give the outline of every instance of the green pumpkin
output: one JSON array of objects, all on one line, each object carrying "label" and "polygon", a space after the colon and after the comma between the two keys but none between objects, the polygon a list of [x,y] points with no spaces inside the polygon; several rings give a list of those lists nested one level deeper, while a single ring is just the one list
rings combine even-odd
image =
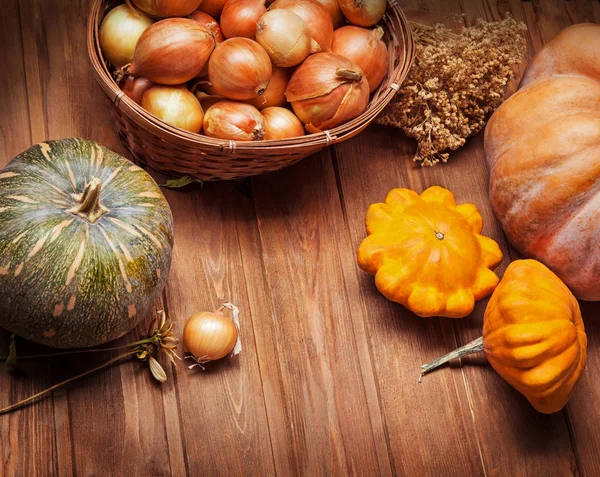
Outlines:
[{"label": "green pumpkin", "polygon": [[173,240],[173,221],[168,203],[152,178],[142,169],[126,159],[92,141],[77,139],[45,142],[32,147],[11,161],[0,173],[0,326],[31,341],[59,348],[89,347],[101,344],[125,334],[150,315],[152,307],[165,286],[171,263]]}]

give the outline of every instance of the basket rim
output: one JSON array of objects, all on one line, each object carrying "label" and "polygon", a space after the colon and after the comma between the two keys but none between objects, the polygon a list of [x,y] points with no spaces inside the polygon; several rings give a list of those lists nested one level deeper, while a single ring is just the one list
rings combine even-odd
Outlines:
[{"label": "basket rim", "polygon": [[183,147],[190,147],[221,152],[226,151],[235,152],[267,150],[271,152],[279,151],[284,152],[289,149],[324,147],[344,141],[362,132],[388,105],[400,88],[414,62],[415,51],[413,34],[408,21],[396,0],[388,0],[388,9],[384,17],[390,36],[388,46],[393,43],[396,47],[394,51],[398,50],[399,42],[397,28],[392,28],[395,22],[399,26],[402,48],[397,56],[397,65],[393,64],[394,55],[390,52],[390,65],[386,79],[373,96],[366,111],[356,118],[342,125],[323,132],[307,134],[300,137],[283,140],[237,141],[212,138],[200,133],[192,133],[170,125],[148,112],[126,95],[118,86],[110,72],[101,52],[99,37],[99,27],[105,12],[105,5],[110,0],[93,0],[91,4],[87,30],[88,52],[97,81],[118,110],[139,126],[168,141]]}]

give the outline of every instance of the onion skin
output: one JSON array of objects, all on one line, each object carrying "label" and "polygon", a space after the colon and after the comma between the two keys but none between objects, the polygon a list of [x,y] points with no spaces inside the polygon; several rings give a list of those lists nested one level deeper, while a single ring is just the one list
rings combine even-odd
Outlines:
[{"label": "onion skin", "polygon": [[325,52],[313,55],[306,59],[294,72],[286,90],[286,98],[290,102],[295,113],[304,124],[309,132],[319,132],[337,127],[359,116],[367,109],[370,97],[369,90],[369,84],[358,66],[346,58],[332,53]]},{"label": "onion skin", "polygon": [[228,0],[203,0],[197,9],[208,14],[217,20],[219,18],[224,7]]},{"label": "onion skin", "polygon": [[340,28],[334,32],[334,38],[332,48],[332,52],[348,58],[360,67],[369,82],[370,92],[375,91],[382,82],[388,72],[389,60],[387,46],[381,39],[384,33],[381,27],[371,30],[360,27],[350,25]]},{"label": "onion skin", "polygon": [[263,95],[259,96],[245,102],[250,104],[260,110],[271,107],[282,107],[287,104],[287,100],[285,96],[285,91],[286,89],[292,74],[292,70],[288,68],[284,68],[273,66],[271,79],[267,88]]},{"label": "onion skin", "polygon": [[316,0],[277,0],[269,7],[269,11],[281,8],[294,12],[303,20],[308,28],[311,38],[315,40],[320,46],[322,51],[330,51],[333,39],[333,23],[332,18],[327,9]]},{"label": "onion skin", "polygon": [[340,7],[339,0],[316,0],[320,3],[328,10],[332,18],[334,29],[341,27],[345,22],[345,18]]},{"label": "onion skin", "polygon": [[198,8],[202,0],[132,0],[135,5],[143,11],[154,17],[159,17],[163,18],[168,17],[178,17],[188,15]]},{"label": "onion skin", "polygon": [[194,78],[200,74],[206,65],[216,45],[215,39],[211,31],[206,27],[191,19],[174,18],[160,21],[154,24],[144,32],[140,38],[136,47],[133,62],[123,71],[129,74],[146,77],[155,83],[166,85],[177,85],[182,84]]},{"label": "onion skin", "polygon": [[256,40],[266,51],[274,65],[282,67],[291,67],[300,64],[310,54],[320,51],[320,45],[311,38],[308,28],[302,19],[292,11],[283,9],[270,10],[259,21],[256,28]]},{"label": "onion skin", "polygon": [[185,324],[183,332],[183,339],[184,351],[191,353],[198,361],[203,363],[220,359],[230,354],[233,350],[237,342],[239,333],[237,328],[234,323],[227,318],[220,312],[215,313],[205,312],[193,314]]},{"label": "onion skin", "polygon": [[229,0],[225,5],[221,14],[220,22],[222,31],[225,38],[242,37],[253,39],[255,38],[256,27],[259,20],[267,11],[265,4],[265,0]]},{"label": "onion skin", "polygon": [[230,101],[220,101],[207,110],[204,119],[204,134],[210,137],[227,140],[246,141],[254,141],[264,139],[265,131],[265,120],[261,113],[254,107],[248,104]]},{"label": "onion skin", "polygon": [[219,24],[213,17],[206,13],[201,11],[197,10],[190,15],[191,18],[207,28],[213,32],[215,39],[217,44],[222,43],[225,39],[223,35]]},{"label": "onion skin", "polygon": [[132,61],[137,43],[143,32],[153,24],[154,20],[142,12],[136,11],[125,3],[114,8],[106,15],[101,24],[99,31],[99,39],[102,52],[105,58],[117,69],[121,68]]},{"label": "onion skin", "polygon": [[338,0],[343,14],[349,22],[357,26],[368,27],[372,26],[379,22],[383,17],[387,8],[387,0]]},{"label": "onion skin", "polygon": [[208,66],[208,73],[209,79],[217,93],[229,99],[244,101],[261,96],[266,90],[272,75],[272,66],[270,58],[264,49],[256,42],[246,38],[232,38],[218,45],[211,57]]},{"label": "onion skin", "polygon": [[278,140],[289,139],[304,136],[305,132],[304,126],[303,124],[294,113],[287,109],[279,107],[269,107],[262,111],[266,123],[264,140]]},{"label": "onion skin", "polygon": [[149,89],[155,85],[152,82],[146,78],[142,77],[138,77],[128,76],[124,81],[121,88],[125,94],[135,102],[140,105],[142,104],[142,99],[145,92]]},{"label": "onion skin", "polygon": [[172,126],[195,133],[199,133],[202,129],[204,114],[199,101],[189,90],[183,86],[179,86],[175,87],[169,86],[156,85],[145,92],[142,99],[142,107],[155,116]]}]

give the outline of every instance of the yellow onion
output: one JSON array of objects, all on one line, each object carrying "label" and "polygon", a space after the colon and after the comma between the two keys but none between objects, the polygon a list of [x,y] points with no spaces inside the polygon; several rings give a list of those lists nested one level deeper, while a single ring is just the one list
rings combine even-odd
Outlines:
[{"label": "yellow onion", "polygon": [[248,104],[231,101],[220,101],[207,110],[204,119],[204,134],[210,137],[221,139],[240,141],[255,141],[264,139],[265,131],[265,120],[261,113],[253,106]]},{"label": "yellow onion", "polygon": [[387,7],[387,0],[339,0],[339,2],[342,12],[348,21],[355,25],[366,27],[373,26],[383,18]]},{"label": "yellow onion", "polygon": [[126,66],[120,71],[118,79],[125,74],[146,77],[155,83],[167,85],[178,85],[187,82],[200,74],[214,50],[216,42],[212,33],[208,28],[191,19],[175,18],[159,21],[148,28],[141,36],[137,44],[132,63]]},{"label": "yellow onion", "polygon": [[171,17],[184,16],[188,15],[198,8],[202,0],[133,0],[133,3],[139,8],[150,15],[156,17]]},{"label": "yellow onion", "polygon": [[151,26],[154,22],[150,17],[143,13],[137,11],[125,4],[122,4],[112,9],[106,16],[102,22],[99,31],[99,37],[101,49],[104,56],[114,67],[118,69],[131,62],[133,58],[136,45],[140,37],[147,28]]},{"label": "yellow onion", "polygon": [[270,107],[279,106],[279,107],[287,105],[287,100],[285,96],[285,91],[292,73],[291,69],[273,66],[271,79],[267,88],[261,96],[245,101],[260,110]]},{"label": "yellow onion", "polygon": [[121,88],[126,95],[138,104],[142,105],[142,99],[145,92],[149,89],[155,85],[152,82],[146,78],[142,77],[138,77],[128,76],[123,82]]},{"label": "yellow onion", "polygon": [[265,0],[229,0],[225,5],[221,14],[220,23],[223,34],[226,38],[243,37],[254,39],[256,30],[257,23],[262,16],[267,12],[265,5]]},{"label": "yellow onion", "polygon": [[142,99],[142,107],[149,112],[170,125],[195,133],[199,133],[202,129],[204,114],[201,106],[197,98],[184,86],[168,86],[156,85],[145,92]]},{"label": "yellow onion", "polygon": [[327,52],[322,52],[308,57],[294,72],[286,90],[286,98],[290,102],[295,113],[304,124],[309,132],[317,132],[330,129],[341,125],[357,117],[367,109],[369,102],[369,85],[360,68],[355,64],[342,56]]},{"label": "yellow onion", "polygon": [[303,123],[299,120],[297,116],[289,110],[281,107],[270,107],[263,110],[262,111],[266,124],[265,140],[270,140],[289,139],[306,135]]},{"label": "yellow onion", "polygon": [[307,27],[310,35],[319,45],[322,51],[330,51],[333,38],[333,23],[332,18],[327,9],[316,0],[277,0],[270,6],[269,10],[282,9],[288,10],[294,12],[303,20]]},{"label": "yellow onion", "polygon": [[320,51],[320,45],[311,38],[307,27],[302,19],[291,11],[282,9],[268,11],[259,21],[256,28],[256,41],[265,49],[274,65],[285,67],[290,67],[298,65],[310,54]]},{"label": "yellow onion", "polygon": [[217,18],[220,16],[225,4],[229,0],[203,0],[198,8],[198,10],[206,13],[215,18]]},{"label": "yellow onion", "polygon": [[184,326],[183,335],[183,340],[184,350],[192,354],[196,362],[201,365],[205,363],[223,358],[229,354],[236,355],[241,351],[241,346],[239,342],[239,326],[237,317],[238,311],[233,305],[227,304],[226,306],[231,306],[234,310],[234,322],[223,314],[222,309],[216,312],[204,312],[196,313],[189,318]]},{"label": "yellow onion", "polygon": [[215,39],[217,43],[222,43],[225,39],[223,35],[219,24],[213,17],[206,13],[198,10],[194,12],[190,15],[192,19],[205,26],[211,31],[213,32]]},{"label": "yellow onion", "polygon": [[316,0],[320,3],[328,10],[332,18],[334,29],[342,26],[345,22],[345,18],[342,12],[340,7],[339,0]]},{"label": "yellow onion", "polygon": [[388,71],[389,61],[387,47],[382,40],[384,32],[383,28],[379,27],[373,30],[350,25],[340,28],[334,32],[334,38],[332,46],[332,52],[348,58],[359,66],[367,79],[371,92],[375,91],[385,77]]},{"label": "yellow onion", "polygon": [[272,75],[272,65],[269,57],[265,50],[255,41],[245,38],[231,38],[218,45],[211,57],[208,66],[208,76],[216,91],[221,95],[233,100],[248,100],[262,95],[265,91]]}]

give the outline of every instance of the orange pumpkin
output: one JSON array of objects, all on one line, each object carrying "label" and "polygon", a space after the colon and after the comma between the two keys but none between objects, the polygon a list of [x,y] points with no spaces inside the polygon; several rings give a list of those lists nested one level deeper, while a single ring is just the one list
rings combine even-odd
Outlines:
[{"label": "orange pumpkin", "polygon": [[557,412],[565,406],[585,366],[587,340],[578,302],[562,281],[546,266],[535,260],[518,260],[508,267],[502,280],[491,297],[484,316],[483,337],[421,368],[423,375],[451,359],[483,350],[495,371],[517,390],[525,396],[536,410],[543,413]]},{"label": "orange pumpkin", "polygon": [[581,24],[567,28],[541,50],[533,60],[523,79],[520,90],[502,105],[490,119],[485,136],[485,151],[490,170],[490,195],[493,208],[509,240],[523,255],[542,261],[560,277],[579,299],[600,301],[600,143],[600,25]]},{"label": "orange pumpkin", "polygon": [[428,189],[420,195],[409,189],[394,189],[388,194],[385,203],[372,204],[368,211],[366,221],[368,237],[362,242],[358,252],[358,264],[362,269],[375,276],[376,286],[385,297],[403,305],[421,317],[439,316],[461,318],[472,312],[475,301],[489,295],[500,281],[492,271],[502,260],[502,254],[496,242],[491,239],[481,235],[483,223],[477,208],[471,204],[457,205],[451,191],[436,186]]}]

